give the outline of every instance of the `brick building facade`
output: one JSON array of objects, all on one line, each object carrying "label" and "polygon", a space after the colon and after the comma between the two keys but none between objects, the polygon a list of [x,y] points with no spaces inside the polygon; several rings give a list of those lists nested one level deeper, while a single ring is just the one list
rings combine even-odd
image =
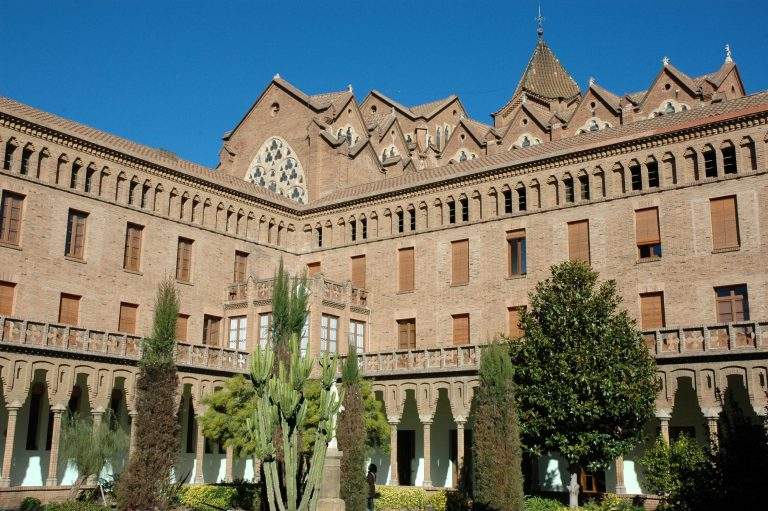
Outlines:
[{"label": "brick building facade", "polygon": [[[61,417],[67,409],[93,414],[98,421],[109,407],[129,432],[140,337],[150,331],[155,286],[165,275],[175,275],[181,295],[178,356],[181,386],[178,398],[184,438],[176,474],[198,482],[253,476],[253,463],[203,439],[194,418],[205,410],[201,399],[235,373],[248,373],[250,350],[268,340],[272,275],[281,257],[291,272],[309,271],[312,291],[310,314],[302,344],[311,355],[327,350],[344,354],[351,342],[363,349],[364,372],[372,378],[393,430],[391,455],[378,456],[381,483],[452,486],[468,457],[469,416],[480,346],[498,334],[519,335],[516,317],[537,281],[547,277],[550,265],[571,258],[585,259],[605,278],[615,279],[625,307],[643,329],[663,386],[649,434],[693,431],[702,441],[717,428],[718,390],[731,389],[749,410],[764,415],[768,385],[768,176],[768,93],[747,94],[729,50],[722,66],[711,74],[692,78],[665,60],[646,92],[617,95],[591,82],[581,91],[541,36],[518,85],[489,125],[470,119],[457,96],[409,108],[375,90],[360,100],[351,89],[309,96],[277,75],[223,141],[218,168],[208,168],[0,97],[0,374],[2,381],[0,486],[7,502],[27,493],[53,491],[74,480],[73,469],[57,456]],[[642,476],[632,452],[596,479],[609,490],[642,493]],[[533,462],[534,488],[562,490],[566,466],[554,456]]]}]

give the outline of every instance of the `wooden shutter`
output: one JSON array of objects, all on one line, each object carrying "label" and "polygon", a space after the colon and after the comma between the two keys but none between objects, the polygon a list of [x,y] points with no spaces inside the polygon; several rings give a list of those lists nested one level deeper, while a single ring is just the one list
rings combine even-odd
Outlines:
[{"label": "wooden shutter", "polygon": [[233,281],[236,283],[242,283],[246,281],[247,264],[247,260],[248,254],[240,251],[236,251],[235,254],[234,268],[234,272]]},{"label": "wooden shutter", "polygon": [[641,328],[647,330],[660,328],[665,326],[664,304],[662,292],[640,294],[641,316]]},{"label": "wooden shutter", "polygon": [[525,306],[520,306],[516,307],[508,307],[508,335],[510,339],[518,339],[522,337],[524,332],[523,331],[520,324],[521,316],[522,312],[525,308]]},{"label": "wooden shutter", "polygon": [[412,319],[397,320],[398,328],[398,345],[399,349],[415,349],[416,345],[415,318],[410,318]]},{"label": "wooden shutter", "polygon": [[178,242],[177,259],[177,280],[185,282],[190,282],[191,253],[192,241],[184,238],[179,238]]},{"label": "wooden shutter", "polygon": [[13,310],[15,291],[16,284],[11,282],[0,281],[0,315],[4,315],[9,316],[13,314]]},{"label": "wooden shutter", "polygon": [[589,229],[589,220],[581,220],[583,221],[572,222],[568,224],[569,248],[569,256],[570,260],[581,260],[589,264],[590,260]]},{"label": "wooden shutter", "polygon": [[470,338],[470,319],[469,314],[452,315],[453,323],[453,345],[464,345],[469,344]]},{"label": "wooden shutter", "polygon": [[658,216],[658,208],[653,207],[636,211],[636,245],[643,245],[657,244],[661,243]]},{"label": "wooden shutter", "polygon": [[129,223],[126,230],[124,257],[124,268],[133,271],[139,271],[140,267],[140,262],[143,228],[144,227],[138,225]]},{"label": "wooden shutter", "polygon": [[452,254],[452,276],[451,285],[461,285],[469,283],[469,240],[460,240],[451,242]]},{"label": "wooden shutter", "polygon": [[366,282],[366,259],[365,255],[351,257],[351,277],[352,285],[359,288],[365,288]]},{"label": "wooden shutter", "polygon": [[412,247],[399,249],[398,254],[398,291],[402,292],[413,291],[415,286],[414,263],[414,248]]},{"label": "wooden shutter", "polygon": [[189,315],[184,314],[180,314],[177,316],[176,329],[176,339],[180,341],[187,341],[187,330]]},{"label": "wooden shutter", "polygon": [[739,246],[739,239],[737,213],[736,200],[735,196],[710,199],[713,246],[714,250],[730,248],[735,248]]},{"label": "wooden shutter", "polygon": [[82,259],[84,252],[85,235],[86,229],[86,222],[87,214],[78,211],[70,210],[68,222],[68,244],[66,250],[66,255],[70,257],[78,258]]},{"label": "wooden shutter", "polygon": [[205,315],[204,317],[204,321],[203,344],[210,346],[219,346],[219,338],[220,322],[221,318],[215,316]]},{"label": "wooden shutter", "polygon": [[78,325],[80,296],[62,293],[60,299],[59,320],[60,324]]},{"label": "wooden shutter", "polygon": [[[716,302],[718,322],[723,323],[748,320],[745,310],[744,304],[746,297],[746,288],[742,287],[736,287],[734,288],[716,288]],[[723,296],[717,296],[718,293],[724,291],[728,293]]]},{"label": "wooden shutter", "polygon": [[2,204],[0,204],[0,241],[15,245],[18,245],[20,240],[20,233],[23,197],[18,195],[5,192],[2,197]]},{"label": "wooden shutter", "polygon": [[136,321],[138,305],[121,302],[120,307],[119,318],[118,331],[131,334],[136,334]]},{"label": "wooden shutter", "polygon": [[321,271],[321,263],[319,262],[314,262],[312,263],[308,263],[307,266],[308,274],[307,272],[308,277],[312,277],[320,273]]}]

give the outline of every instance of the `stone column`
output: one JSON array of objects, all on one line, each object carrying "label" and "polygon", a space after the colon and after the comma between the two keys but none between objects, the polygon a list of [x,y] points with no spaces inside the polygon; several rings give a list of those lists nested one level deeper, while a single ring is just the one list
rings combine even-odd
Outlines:
[{"label": "stone column", "polygon": [[136,446],[136,435],[137,419],[138,413],[135,411],[129,411],[130,421],[130,429],[129,452],[129,460],[135,450]]},{"label": "stone column", "polygon": [[337,449],[335,439],[329,445],[327,449],[317,505],[317,511],[345,511],[345,504],[344,500],[340,498],[340,481],[341,475],[340,465],[342,453]]},{"label": "stone column", "polygon": [[707,429],[710,439],[710,441],[716,445],[718,442],[718,414],[710,414],[706,416]]},{"label": "stone column", "polygon": [[669,414],[664,414],[658,416],[660,423],[660,432],[663,439],[668,446],[670,441],[669,430],[669,422],[671,418]]},{"label": "stone column", "polygon": [[7,406],[8,417],[4,453],[2,471],[2,477],[0,477],[0,487],[10,487],[10,473],[12,465],[12,460],[14,452],[15,430],[18,412],[21,407],[20,403]]},{"label": "stone column", "polygon": [[227,446],[225,452],[226,452],[225,465],[225,482],[233,482],[233,468],[234,454],[232,446]]},{"label": "stone column", "polygon": [[615,461],[616,483],[614,492],[619,495],[626,494],[626,488],[624,482],[624,460],[623,456],[619,456]]},{"label": "stone column", "polygon": [[390,427],[390,485],[396,486],[399,485],[398,474],[397,449],[397,434],[399,421],[390,419],[389,421]]},{"label": "stone column", "polygon": [[51,445],[48,472],[48,475],[45,484],[47,486],[58,486],[58,458],[60,441],[61,419],[64,407],[57,407],[59,406],[52,408],[52,418],[53,422],[52,429]]},{"label": "stone column", "polygon": [[196,439],[195,458],[195,471],[194,484],[203,484],[204,482],[203,466],[204,462],[205,440],[202,431],[202,427],[200,420],[201,415],[196,415],[195,418]]},{"label": "stone column", "polygon": [[457,418],[455,419],[457,430],[457,457],[456,466],[457,480],[453,483],[458,488],[463,477],[464,453],[465,448],[464,445],[465,439],[464,435],[465,431],[465,418]]},{"label": "stone column", "polygon": [[431,474],[431,433],[432,417],[423,417],[421,420],[423,428],[423,446],[424,466],[423,481],[422,486],[427,487],[432,487]]}]

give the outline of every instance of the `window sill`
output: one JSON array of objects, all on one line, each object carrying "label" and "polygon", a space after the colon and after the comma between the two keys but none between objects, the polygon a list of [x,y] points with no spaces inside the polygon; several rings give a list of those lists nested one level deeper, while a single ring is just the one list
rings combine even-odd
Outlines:
[{"label": "window sill", "polygon": [[662,256],[651,256],[653,257],[641,258],[637,259],[636,264],[641,264],[659,262],[662,260]]},{"label": "window sill", "polygon": [[726,247],[712,250],[712,254],[726,253],[731,252],[736,252],[740,250],[740,246],[736,246],[734,247]]},{"label": "window sill", "polygon": [[450,286],[452,288],[456,288],[465,287],[469,285],[469,283],[467,282],[465,283],[451,283]]},{"label": "window sill", "polygon": [[415,289],[410,289],[412,290],[407,290],[397,291],[396,294],[398,295],[411,294],[415,292]]},{"label": "window sill", "polygon": [[508,275],[504,278],[507,280],[518,280],[527,278],[527,273],[523,273],[525,274],[520,274]]},{"label": "window sill", "polygon": [[176,279],[176,283],[189,286],[193,286],[193,283],[188,281],[184,281]]},{"label": "window sill", "polygon": [[143,276],[143,272],[135,270],[131,270],[129,269],[123,268],[123,271],[126,273],[132,274],[140,276]]},{"label": "window sill", "polygon": [[64,259],[69,261],[76,262],[81,264],[85,264],[88,262],[84,259],[71,256],[64,256]]},{"label": "window sill", "polygon": [[22,249],[23,248],[19,245],[6,242],[0,242],[0,247],[2,247],[21,251]]}]

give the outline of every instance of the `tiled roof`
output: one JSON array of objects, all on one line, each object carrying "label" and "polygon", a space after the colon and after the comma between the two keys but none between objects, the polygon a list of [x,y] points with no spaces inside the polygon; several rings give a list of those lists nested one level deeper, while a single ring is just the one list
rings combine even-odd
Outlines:
[{"label": "tiled roof", "polygon": [[542,97],[551,99],[564,98],[569,98],[579,94],[581,89],[555,56],[547,44],[541,39],[537,45],[533,53],[518,85],[517,90],[529,91]]},{"label": "tiled roof", "polygon": [[467,176],[518,164],[531,162],[545,158],[563,155],[579,150],[586,150],[614,143],[626,142],[653,135],[699,125],[735,113],[753,113],[761,111],[768,111],[768,91],[673,114],[646,119],[621,126],[583,134],[512,151],[507,151],[462,162],[426,169],[419,172],[381,180],[339,190],[326,196],[309,208],[331,205],[339,201],[363,198],[383,193],[403,191],[413,187],[438,182],[447,179]]},{"label": "tiled roof", "polygon": [[445,98],[422,104],[410,107],[410,111],[414,113],[417,116],[422,116],[426,118],[430,118],[435,113],[457,98],[456,94],[453,94]]},{"label": "tiled roof", "polygon": [[621,98],[618,96],[600,86],[596,83],[592,83],[590,87],[595,93],[604,99],[613,110],[617,112],[620,108]]},{"label": "tiled roof", "polygon": [[463,118],[462,121],[466,127],[471,133],[474,138],[481,142],[485,142],[485,136],[492,128],[491,126],[480,122],[470,118]]},{"label": "tiled roof", "polygon": [[380,92],[374,89],[369,93],[377,96],[384,101],[388,103],[392,106],[401,111],[410,117],[413,118],[417,117],[409,108],[394,100]]},{"label": "tiled roof", "polygon": [[710,73],[694,78],[694,80],[698,83],[705,81],[709,81],[715,88],[719,87],[722,82],[729,73],[735,66],[735,63],[731,62],[725,62],[717,71]]},{"label": "tiled roof", "polygon": [[192,177],[200,178],[231,189],[241,191],[277,204],[295,206],[295,202],[287,198],[239,178],[177,157],[167,150],[153,148],[61,117],[35,108],[8,98],[0,96],[0,112],[29,121],[42,127],[61,132],[150,163],[182,172]]}]

